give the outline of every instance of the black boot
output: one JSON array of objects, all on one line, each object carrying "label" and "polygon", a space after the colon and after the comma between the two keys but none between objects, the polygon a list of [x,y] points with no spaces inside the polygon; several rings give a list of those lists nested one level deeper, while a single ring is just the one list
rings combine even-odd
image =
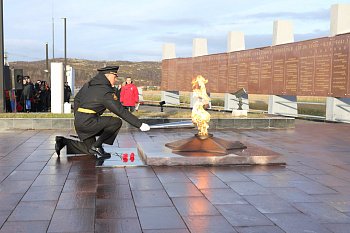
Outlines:
[{"label": "black boot", "polygon": [[101,145],[101,147],[98,147],[92,146],[89,150],[90,153],[95,155],[97,159],[101,158],[103,159],[107,159],[111,157],[111,154],[110,153],[106,153]]},{"label": "black boot", "polygon": [[65,145],[63,139],[65,138],[61,136],[56,136],[55,141],[56,141],[55,146],[55,150],[58,156],[59,158],[60,156],[60,151]]}]

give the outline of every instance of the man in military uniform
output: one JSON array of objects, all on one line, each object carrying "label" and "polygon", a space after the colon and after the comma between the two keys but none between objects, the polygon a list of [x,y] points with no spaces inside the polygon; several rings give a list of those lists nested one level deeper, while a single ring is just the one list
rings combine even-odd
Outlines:
[{"label": "man in military uniform", "polygon": [[[73,140],[60,136],[56,136],[56,140],[55,149],[58,156],[60,156],[60,150],[65,146],[67,146],[67,154],[92,154],[99,158],[109,158],[111,155],[105,152],[102,146],[103,143],[112,145],[122,125],[122,121],[121,118],[142,131],[146,131],[150,130],[149,125],[143,123],[135,116],[125,109],[117,99],[113,87],[118,76],[117,73],[119,66],[108,66],[97,70],[100,72],[83,86],[81,90],[76,94],[74,101],[75,128],[79,138],[82,141]],[[106,109],[107,109],[120,117],[120,118],[109,116],[101,116]],[[97,140],[95,136],[99,136]]]}]

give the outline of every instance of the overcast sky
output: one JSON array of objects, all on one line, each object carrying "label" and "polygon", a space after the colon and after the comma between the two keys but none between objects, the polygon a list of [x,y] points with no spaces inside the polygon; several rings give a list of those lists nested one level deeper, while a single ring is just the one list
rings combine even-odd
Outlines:
[{"label": "overcast sky", "polygon": [[330,8],[332,4],[341,3],[350,3],[350,0],[341,2],[330,0],[171,0],[4,0],[4,45],[10,61],[29,61],[45,59],[45,43],[49,42],[49,57],[52,58],[53,30],[55,44],[54,48],[55,58],[62,58],[64,54],[64,27],[62,18],[67,17],[67,58],[74,58],[96,60],[160,61],[162,56],[162,44],[167,43],[175,43],[177,57],[190,57],[192,53],[192,38],[208,38],[208,50],[209,54],[226,52],[227,42],[227,35],[229,31],[244,31],[247,49],[272,45],[273,21],[279,19],[292,20],[294,25],[295,41],[321,37],[329,35],[330,21]]}]

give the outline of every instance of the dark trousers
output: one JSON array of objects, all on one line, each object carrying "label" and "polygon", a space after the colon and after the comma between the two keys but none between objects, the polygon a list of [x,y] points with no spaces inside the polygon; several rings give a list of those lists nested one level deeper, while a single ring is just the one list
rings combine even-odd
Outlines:
[{"label": "dark trousers", "polygon": [[124,106],[125,109],[131,112],[134,112],[135,110],[135,106]]},{"label": "dark trousers", "polygon": [[[103,143],[109,144],[112,145],[122,125],[122,123],[121,119],[113,117],[103,117],[104,121],[108,119],[108,125],[94,136],[88,138],[82,141],[80,141],[64,138],[64,143],[67,147],[67,154],[90,154],[89,149],[93,146],[97,147],[101,147]],[[96,136],[99,136],[97,140],[96,141]]]},{"label": "dark trousers", "polygon": [[94,143],[96,142],[96,138],[95,137],[91,137],[83,141],[79,141],[70,139],[64,138],[64,143],[67,147],[67,154],[90,154],[89,150]]}]

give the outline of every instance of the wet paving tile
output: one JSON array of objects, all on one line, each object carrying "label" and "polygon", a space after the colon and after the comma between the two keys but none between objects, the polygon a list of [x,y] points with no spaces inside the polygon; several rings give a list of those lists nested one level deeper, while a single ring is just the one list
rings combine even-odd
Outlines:
[{"label": "wet paving tile", "polygon": [[296,232],[294,233],[303,232],[308,232],[327,233],[331,233],[331,231],[327,230],[324,226],[319,223],[306,215],[301,213],[288,213],[284,214],[266,214],[266,216],[270,219],[279,227],[286,232]]},{"label": "wet paving tile", "polygon": [[46,233],[49,223],[49,221],[24,221],[20,222],[16,221],[17,222],[6,222],[2,228],[1,227],[0,233]]},{"label": "wet paving tile", "polygon": [[44,186],[46,187],[40,186],[31,186],[30,188],[24,196],[22,200],[23,201],[57,201],[59,198],[60,197],[63,186],[55,185],[52,185],[48,186]]},{"label": "wet paving tile", "polygon": [[267,213],[296,213],[299,211],[287,202],[274,195],[258,195],[256,196],[245,196],[244,198],[252,205],[256,208],[262,213],[266,214]]},{"label": "wet paving tile", "polygon": [[96,218],[99,219],[123,218],[137,218],[137,214],[135,208],[134,202],[130,199],[96,199]]},{"label": "wet paving tile", "polygon": [[219,213],[216,209],[206,198],[202,197],[179,197],[177,198],[172,198],[174,205],[180,214],[182,216],[203,215],[219,215]]},{"label": "wet paving tile", "polygon": [[205,177],[210,176],[214,176],[214,175],[210,170],[209,168],[196,166],[190,166],[188,167],[182,167],[182,171],[189,177],[200,177],[204,176]]},{"label": "wet paving tile", "polygon": [[54,211],[55,207],[57,203],[56,201],[38,201],[36,202],[20,202],[10,216],[8,220],[9,221],[31,221],[50,220]]},{"label": "wet paving tile", "polygon": [[191,233],[186,229],[159,229],[161,230],[157,229],[159,230],[144,230],[143,233]]},{"label": "wet paving tile", "polygon": [[216,175],[219,179],[226,183],[231,182],[238,182],[236,181],[246,182],[251,181],[248,177],[235,170],[235,168],[233,167],[213,167],[215,168],[210,168],[210,171]]},{"label": "wet paving tile", "polygon": [[94,179],[77,179],[73,180],[66,180],[66,181],[64,185],[62,193],[63,192],[96,192],[97,187],[96,180]]},{"label": "wet paving tile", "polygon": [[0,225],[3,225],[6,221],[10,215],[12,211],[13,210],[0,210]]},{"label": "wet paving tile", "polygon": [[186,226],[182,219],[174,207],[139,207],[141,208],[137,208],[137,210],[142,229],[146,230],[161,229],[182,229],[186,228]]},{"label": "wet paving tile", "polygon": [[131,190],[156,190],[163,189],[163,187],[158,178],[154,177],[156,178],[137,178],[129,179]]},{"label": "wet paving tile", "polygon": [[218,204],[247,204],[247,201],[231,189],[202,189],[201,191],[204,195],[211,203],[215,205]]},{"label": "wet paving tile", "polygon": [[294,203],[293,205],[303,213],[308,215],[317,220],[318,222],[323,223],[349,223],[350,225],[350,217],[344,214],[332,207],[326,204],[322,203]]},{"label": "wet paving tile", "polygon": [[127,175],[130,179],[139,178],[156,178],[156,175],[151,167],[137,167],[131,168],[133,167],[129,167],[127,168],[126,169]]},{"label": "wet paving tile", "polygon": [[5,179],[10,180],[27,180],[34,181],[39,174],[39,171],[29,171],[15,170]]},{"label": "wet paving tile", "polygon": [[315,181],[321,184],[329,187],[344,186],[350,187],[350,182],[347,181],[330,175],[323,174],[321,175],[306,175],[306,176]]},{"label": "wet paving tile", "polygon": [[297,202],[320,202],[315,196],[307,194],[304,192],[296,188],[270,188],[269,190],[278,196],[282,199],[285,200],[290,203]]},{"label": "wet paving tile", "polygon": [[77,193],[62,193],[59,199],[57,204],[56,209],[71,209],[90,208],[95,208],[95,198],[96,194],[94,193],[84,192],[81,192]]},{"label": "wet paving tile", "polygon": [[3,193],[25,193],[29,188],[32,183],[32,181],[18,181],[4,180],[0,185],[0,192]]},{"label": "wet paving tile", "polygon": [[324,224],[322,225],[326,227],[325,228],[329,229],[331,232],[336,233],[348,233],[350,228],[350,224]]},{"label": "wet paving tile", "polygon": [[341,212],[350,212],[350,195],[341,193],[339,194],[320,195],[314,195],[316,199],[325,203]]},{"label": "wet paving tile", "polygon": [[45,166],[41,172],[39,173],[42,175],[54,175],[58,174],[63,175],[68,175],[68,174],[70,170],[70,166]]},{"label": "wet paving tile", "polygon": [[191,182],[191,181],[184,173],[180,172],[176,173],[172,172],[168,173],[157,173],[157,176],[161,182],[161,183],[165,184],[166,183],[178,183],[187,182]]},{"label": "wet paving tile", "polygon": [[2,193],[0,192],[0,211],[13,210],[17,205],[19,203],[23,196],[23,194],[4,193]]},{"label": "wet paving tile", "polygon": [[316,182],[310,181],[291,181],[291,185],[294,187],[295,187],[308,194],[331,194],[338,193],[333,189],[329,188]]},{"label": "wet paving tile", "polygon": [[132,196],[130,188],[128,184],[117,185],[113,184],[104,184],[100,185],[100,183],[97,187],[96,196],[96,198],[101,199],[132,199]]},{"label": "wet paving tile", "polygon": [[186,197],[203,196],[203,194],[198,190],[194,184],[190,183],[164,183],[164,187],[167,193],[170,197]]},{"label": "wet paving tile", "polygon": [[266,217],[255,208],[253,206],[249,205],[235,205],[229,204],[227,205],[215,205],[215,206],[219,211],[228,221],[231,225],[236,226],[262,226],[273,225],[273,223]]},{"label": "wet paving tile", "polygon": [[95,233],[113,233],[117,232],[126,233],[142,233],[141,227],[139,222],[137,218],[126,218],[124,219],[97,219],[95,223]]},{"label": "wet paving tile", "polygon": [[129,183],[128,178],[125,172],[116,173],[110,172],[103,172],[105,173],[97,174],[97,182],[100,186],[102,184],[113,185],[128,185]]},{"label": "wet paving tile", "polygon": [[94,232],[94,228],[95,210],[93,209],[73,209],[69,210],[56,210],[49,225],[48,232]]},{"label": "wet paving tile", "polygon": [[271,193],[267,188],[265,188],[254,182],[231,182],[227,184],[230,187],[236,192],[241,195],[262,195],[266,194],[267,195]]},{"label": "wet paving tile", "polygon": [[188,217],[184,217],[184,221],[185,221],[191,233],[210,233],[214,232],[227,233],[232,233],[236,232],[232,226],[227,221],[223,216],[186,216]]},{"label": "wet paving tile", "polygon": [[235,227],[236,230],[240,233],[286,233],[282,229],[276,226],[255,226],[253,227]]},{"label": "wet paving tile", "polygon": [[164,190],[138,190],[133,192],[133,197],[135,204],[136,207],[145,207],[164,206],[173,206],[173,204],[167,194]]},{"label": "wet paving tile", "polygon": [[32,185],[35,186],[41,186],[58,185],[64,185],[67,177],[67,175],[39,175],[36,179]]},{"label": "wet paving tile", "polygon": [[214,176],[207,176],[209,177],[201,176],[198,176],[194,177],[189,177],[189,178],[195,185],[198,189],[206,189],[223,188],[229,188],[227,185],[218,178]]}]

